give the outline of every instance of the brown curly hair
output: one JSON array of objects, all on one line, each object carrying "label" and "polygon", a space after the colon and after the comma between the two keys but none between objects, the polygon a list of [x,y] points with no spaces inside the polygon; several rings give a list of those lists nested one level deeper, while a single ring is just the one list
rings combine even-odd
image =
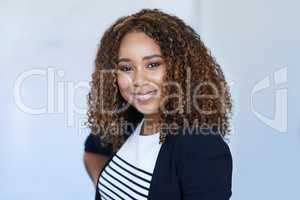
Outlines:
[{"label": "brown curly hair", "polygon": [[[199,35],[188,25],[179,18],[173,15],[168,14],[158,9],[143,9],[140,11],[128,16],[121,17],[107,29],[102,38],[97,53],[95,61],[95,70],[92,75],[92,79],[90,83],[91,89],[88,95],[88,120],[87,122],[92,134],[100,134],[102,145],[112,145],[114,153],[118,150],[124,142],[124,122],[130,122],[130,116],[136,116],[139,120],[144,116],[131,106],[121,112],[117,112],[125,102],[120,93],[117,84],[117,77],[115,71],[117,64],[119,46],[121,41],[125,34],[135,31],[143,32],[155,41],[159,46],[167,64],[166,73],[164,79],[164,83],[175,82],[181,87],[179,89],[172,84],[167,84],[162,90],[162,94],[171,96],[177,94],[177,98],[169,98],[163,103],[165,112],[160,108],[159,115],[161,124],[176,124],[179,126],[186,126],[185,122],[191,122],[196,120],[196,127],[203,125],[215,126],[223,137],[230,133],[230,125],[229,121],[232,108],[232,100],[230,95],[229,88],[219,64],[215,60],[211,53],[201,40]],[[167,131],[161,126],[160,137],[160,143],[165,142]],[[191,91],[202,97],[195,102],[192,98]],[[113,111],[108,113],[103,112],[103,108]],[[110,71],[113,73],[102,73],[105,71]]]}]

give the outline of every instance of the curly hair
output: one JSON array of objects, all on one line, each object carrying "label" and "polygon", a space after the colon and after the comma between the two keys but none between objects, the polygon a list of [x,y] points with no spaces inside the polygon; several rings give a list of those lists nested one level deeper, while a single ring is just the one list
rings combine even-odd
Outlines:
[{"label": "curly hair", "polygon": [[[165,111],[160,108],[159,113],[161,124],[176,124],[184,127],[186,122],[191,122],[198,127],[204,125],[217,128],[222,136],[228,135],[230,131],[230,123],[229,123],[232,107],[232,100],[230,95],[229,88],[219,64],[215,60],[210,51],[201,40],[199,35],[188,25],[176,16],[164,12],[159,9],[143,9],[140,11],[128,16],[121,17],[106,30],[102,38],[96,55],[95,64],[95,69],[92,75],[92,79],[90,83],[91,89],[88,95],[88,120],[87,122],[92,134],[99,134],[102,145],[112,145],[113,151],[116,152],[124,142],[125,129],[123,128],[124,122],[130,122],[130,118],[134,115],[138,122],[144,116],[129,104],[129,109],[126,109],[121,112],[116,112],[126,103],[120,93],[117,84],[117,76],[114,70],[117,66],[118,52],[122,38],[128,33],[136,31],[144,33],[151,38],[159,45],[166,62],[166,74],[164,77],[164,83],[177,83],[175,84],[167,84],[162,89],[162,94],[173,98],[169,98],[164,101],[163,107]],[[160,143],[164,143],[167,132],[161,125],[160,130]],[[103,110],[104,108],[113,111],[108,113]],[[194,100],[195,95],[202,98]],[[112,73],[103,73],[108,71]]]}]

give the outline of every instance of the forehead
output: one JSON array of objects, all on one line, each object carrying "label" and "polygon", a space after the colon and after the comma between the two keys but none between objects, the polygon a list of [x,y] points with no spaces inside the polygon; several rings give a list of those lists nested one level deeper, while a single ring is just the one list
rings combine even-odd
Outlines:
[{"label": "forehead", "polygon": [[137,58],[151,55],[152,54],[161,54],[160,46],[151,38],[144,33],[142,32],[130,32],[132,33],[127,33],[122,39],[120,44],[119,53],[119,58],[124,57],[128,57]]}]

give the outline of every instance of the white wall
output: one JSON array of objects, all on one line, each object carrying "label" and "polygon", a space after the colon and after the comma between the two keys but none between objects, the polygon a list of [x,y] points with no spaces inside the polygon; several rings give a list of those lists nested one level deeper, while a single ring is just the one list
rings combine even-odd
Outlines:
[{"label": "white wall", "polygon": [[[234,160],[233,199],[237,200],[270,199],[274,200],[287,199],[299,199],[300,164],[300,138],[299,121],[300,117],[298,104],[299,100],[299,53],[300,39],[299,12],[300,2],[291,0],[285,1],[258,0],[246,1],[231,0],[226,1],[202,0],[200,20],[202,37],[210,48],[226,73],[228,79],[232,81],[232,90],[234,97],[234,133],[232,137],[231,146],[233,150]],[[251,93],[253,97],[253,107],[251,107]],[[256,90],[259,86],[263,90]]]}]

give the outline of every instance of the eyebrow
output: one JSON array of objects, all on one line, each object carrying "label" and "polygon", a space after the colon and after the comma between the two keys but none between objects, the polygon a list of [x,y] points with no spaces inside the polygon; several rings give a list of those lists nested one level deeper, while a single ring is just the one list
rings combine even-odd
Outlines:
[{"label": "eyebrow", "polygon": [[[143,60],[147,60],[151,59],[155,57],[158,57],[163,58],[163,56],[158,54],[154,54],[152,55],[146,56],[141,59]],[[123,61],[128,62],[131,60],[128,58],[119,58],[117,62],[118,63]]]}]

